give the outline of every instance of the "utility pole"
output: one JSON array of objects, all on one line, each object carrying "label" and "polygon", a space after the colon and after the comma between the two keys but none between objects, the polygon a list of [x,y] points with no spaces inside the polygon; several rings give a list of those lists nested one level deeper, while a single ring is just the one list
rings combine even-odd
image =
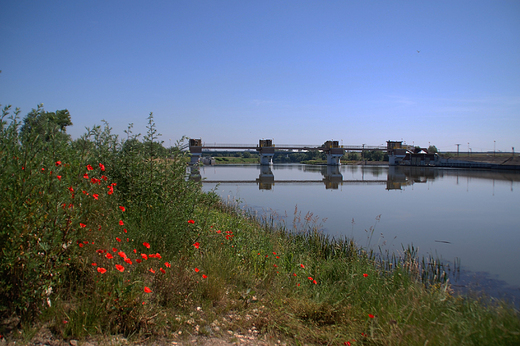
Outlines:
[{"label": "utility pole", "polygon": [[494,140],[494,156],[496,156],[496,140]]},{"label": "utility pole", "polygon": [[457,147],[457,157],[459,157],[459,150],[460,144],[455,144]]}]

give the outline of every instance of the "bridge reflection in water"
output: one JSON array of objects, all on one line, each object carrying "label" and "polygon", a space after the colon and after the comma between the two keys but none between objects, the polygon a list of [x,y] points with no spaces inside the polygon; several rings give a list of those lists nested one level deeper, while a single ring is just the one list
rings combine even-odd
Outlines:
[{"label": "bridge reflection in water", "polygon": [[201,179],[200,171],[198,166],[190,166],[190,179],[196,181],[202,181],[202,183],[215,184],[257,184],[260,190],[271,190],[274,185],[291,184],[324,184],[325,188],[334,190],[344,185],[381,185],[385,186],[386,190],[399,190],[404,186],[411,185],[415,183],[426,183],[428,179],[433,180],[438,173],[438,169],[425,167],[406,167],[386,166],[388,169],[386,179],[352,179],[348,180],[344,179],[340,171],[340,166],[319,166],[320,172],[323,177],[321,180],[276,180],[271,168],[272,166],[258,165],[259,177],[254,180],[213,180]]}]

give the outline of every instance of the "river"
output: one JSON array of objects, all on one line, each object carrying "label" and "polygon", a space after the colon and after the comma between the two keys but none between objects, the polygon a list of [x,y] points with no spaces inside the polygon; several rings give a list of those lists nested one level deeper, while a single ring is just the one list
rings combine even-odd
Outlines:
[{"label": "river", "polygon": [[245,207],[260,213],[271,213],[290,228],[295,220],[303,223],[306,214],[329,236],[353,238],[361,247],[387,250],[401,254],[404,247],[411,245],[419,249],[420,256],[432,256],[452,265],[459,263],[461,269],[450,280],[454,286],[483,290],[496,297],[508,297],[520,301],[520,173],[501,171],[446,169],[422,167],[396,167],[368,165],[346,165],[335,167],[294,164],[276,164],[269,167],[257,165],[232,165],[204,166],[200,168],[204,191],[214,190],[225,200],[237,200]]}]

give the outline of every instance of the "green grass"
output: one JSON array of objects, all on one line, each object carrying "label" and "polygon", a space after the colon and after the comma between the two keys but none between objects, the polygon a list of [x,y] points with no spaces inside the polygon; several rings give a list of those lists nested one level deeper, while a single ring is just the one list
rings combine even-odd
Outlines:
[{"label": "green grass", "polygon": [[454,296],[448,282],[428,280],[411,248],[403,258],[390,257],[392,268],[348,239],[331,239],[321,233],[311,213],[303,217],[295,213],[296,227],[289,229],[269,217],[259,219],[233,205],[224,204],[214,193],[202,193],[199,185],[186,179],[185,156],[179,152],[173,160],[156,160],[151,151],[155,139],[153,119],[149,118],[149,131],[141,146],[133,149],[110,134],[109,128],[95,130],[78,143],[51,136],[44,142],[37,135],[29,142],[21,141],[15,119],[7,123],[4,109],[1,137],[0,186],[2,190],[0,228],[0,282],[0,316],[4,322],[14,320],[20,323],[0,323],[0,333],[10,340],[31,338],[40,325],[44,325],[58,338],[68,339],[95,338],[106,341],[119,334],[132,341],[161,339],[180,340],[191,335],[231,338],[228,332],[256,337],[273,344],[280,340],[289,344],[366,345],[468,345],[480,344],[509,345],[520,343],[520,321],[517,310],[501,301]]}]

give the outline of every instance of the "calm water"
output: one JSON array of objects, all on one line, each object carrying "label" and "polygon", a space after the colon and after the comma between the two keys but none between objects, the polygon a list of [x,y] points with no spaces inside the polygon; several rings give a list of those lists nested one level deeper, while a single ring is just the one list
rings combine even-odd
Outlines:
[{"label": "calm water", "polygon": [[[239,199],[243,205],[263,213],[273,213],[284,219],[289,226],[293,223],[295,208],[304,216],[308,211],[318,218],[324,232],[335,237],[353,237],[360,246],[367,247],[381,246],[397,253],[402,252],[402,245],[412,244],[419,249],[421,255],[430,255],[451,263],[458,257],[463,268],[456,285],[483,288],[495,296],[516,296],[516,300],[520,302],[520,174],[512,172],[499,172],[468,170],[379,166],[342,166],[336,169],[330,167],[294,164],[280,164],[267,168],[255,165],[223,166],[201,166],[200,173],[204,180],[203,189],[207,191],[214,189],[224,199]],[[371,227],[375,230],[370,240]]]}]

